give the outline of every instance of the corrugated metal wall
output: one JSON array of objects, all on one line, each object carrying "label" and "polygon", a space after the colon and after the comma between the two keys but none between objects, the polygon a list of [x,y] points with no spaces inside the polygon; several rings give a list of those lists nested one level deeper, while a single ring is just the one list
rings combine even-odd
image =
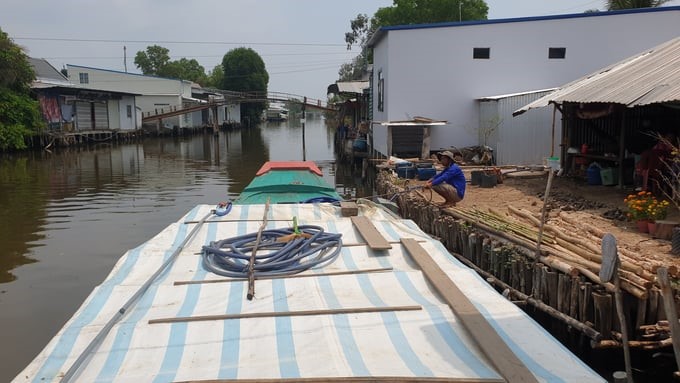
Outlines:
[{"label": "corrugated metal wall", "polygon": [[514,111],[550,93],[550,90],[481,100],[479,104],[480,110],[479,145],[487,145],[493,148],[497,165],[521,165],[542,164],[545,157],[560,155],[561,117],[558,111],[556,116],[554,142],[552,142],[552,124],[553,108],[549,107],[538,109],[533,109],[516,117],[511,116]]}]

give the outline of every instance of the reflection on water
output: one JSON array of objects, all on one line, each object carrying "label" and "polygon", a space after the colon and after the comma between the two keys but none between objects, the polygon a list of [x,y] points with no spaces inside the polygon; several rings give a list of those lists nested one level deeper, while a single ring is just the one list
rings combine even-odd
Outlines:
[{"label": "reflection on water", "polygon": [[337,187],[339,192],[354,197],[373,194],[349,168],[336,165],[333,153],[333,130],[326,128],[322,119],[307,119],[305,130],[305,154],[302,153],[302,126],[297,122],[266,124],[258,128],[221,132],[218,137],[208,134],[185,138],[147,139],[140,143],[120,145],[100,145],[89,148],[73,148],[49,153],[45,152],[10,155],[0,159],[0,244],[0,343],[14,347],[0,347],[0,381],[9,381],[35,356],[78,307],[94,287],[103,280],[119,257],[126,251],[144,242],[199,203],[211,204],[234,197],[248,184],[259,167],[267,160],[312,160],[322,168],[326,180]]}]

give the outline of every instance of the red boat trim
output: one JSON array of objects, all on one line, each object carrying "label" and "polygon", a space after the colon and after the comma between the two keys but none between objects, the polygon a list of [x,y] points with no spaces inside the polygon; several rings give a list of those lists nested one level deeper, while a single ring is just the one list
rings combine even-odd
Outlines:
[{"label": "red boat trim", "polygon": [[256,174],[258,176],[265,174],[272,170],[307,170],[320,176],[324,176],[322,172],[313,161],[268,161],[260,168]]}]

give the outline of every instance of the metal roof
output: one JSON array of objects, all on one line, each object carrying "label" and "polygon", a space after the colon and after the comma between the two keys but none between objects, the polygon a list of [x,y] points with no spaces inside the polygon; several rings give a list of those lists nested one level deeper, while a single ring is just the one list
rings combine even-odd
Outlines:
[{"label": "metal roof", "polygon": [[559,88],[558,90],[523,107],[513,113],[515,116],[533,108],[543,107],[553,103],[573,102],[578,103],[599,103],[622,104],[629,108],[659,103],[667,103],[680,102],[680,36],[662,44],[576,80]]},{"label": "metal roof", "polygon": [[462,27],[474,25],[502,24],[506,23],[529,22],[537,21],[595,17],[605,17],[626,14],[646,13],[657,12],[680,11],[680,6],[661,6],[663,7],[643,8],[631,9],[612,11],[587,12],[581,13],[552,15],[546,16],[536,16],[512,18],[481,20],[474,20],[455,22],[447,22],[403,25],[387,26],[380,27],[369,39],[367,43],[367,47],[374,47],[389,31],[423,29],[454,27]]},{"label": "metal roof", "polygon": [[370,88],[369,81],[352,81],[348,82],[337,82],[334,84],[329,85],[327,93],[329,94],[332,93],[336,94],[345,93],[351,93],[362,94],[364,89]]}]

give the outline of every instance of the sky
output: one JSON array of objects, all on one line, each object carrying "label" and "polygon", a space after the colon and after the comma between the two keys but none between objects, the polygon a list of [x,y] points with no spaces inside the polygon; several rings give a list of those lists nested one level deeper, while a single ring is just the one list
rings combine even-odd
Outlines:
[{"label": "sky", "polygon": [[[123,71],[141,73],[134,64],[135,53],[155,44],[169,48],[171,59],[194,58],[208,71],[221,64],[222,57],[233,48],[250,47],[263,58],[270,77],[268,89],[273,92],[281,92],[325,100],[327,87],[338,79],[338,69],[357,55],[358,46],[348,51],[343,37],[350,29],[350,21],[360,14],[373,15],[378,8],[392,5],[392,0],[346,0],[340,1],[318,0],[113,0],[102,1],[82,0],[4,0],[0,17],[0,28],[32,57],[47,59],[57,70],[68,64]],[[489,7],[488,19],[495,19],[577,13],[592,9],[605,10],[605,0],[485,0]],[[680,0],[673,0],[665,5],[680,5]]]}]

